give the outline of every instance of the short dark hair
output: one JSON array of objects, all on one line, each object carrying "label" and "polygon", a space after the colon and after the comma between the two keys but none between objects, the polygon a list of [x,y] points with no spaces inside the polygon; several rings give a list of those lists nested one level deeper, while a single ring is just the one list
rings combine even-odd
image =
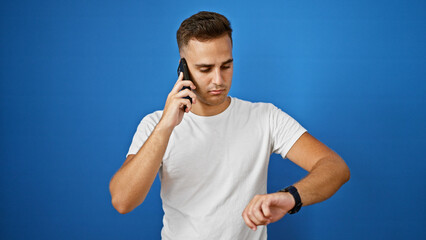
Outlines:
[{"label": "short dark hair", "polygon": [[177,31],[176,35],[179,51],[183,47],[187,45],[190,39],[194,38],[200,41],[205,41],[219,37],[227,33],[230,38],[232,44],[232,29],[229,20],[224,16],[218,13],[212,12],[202,11],[184,20]]}]

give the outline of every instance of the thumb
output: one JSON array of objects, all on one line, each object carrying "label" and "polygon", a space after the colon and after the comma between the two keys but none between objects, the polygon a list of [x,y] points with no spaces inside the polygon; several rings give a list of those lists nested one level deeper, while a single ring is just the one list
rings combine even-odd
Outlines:
[{"label": "thumb", "polygon": [[262,210],[263,213],[266,218],[271,218],[271,212],[269,206],[269,201],[264,201],[261,206]]}]

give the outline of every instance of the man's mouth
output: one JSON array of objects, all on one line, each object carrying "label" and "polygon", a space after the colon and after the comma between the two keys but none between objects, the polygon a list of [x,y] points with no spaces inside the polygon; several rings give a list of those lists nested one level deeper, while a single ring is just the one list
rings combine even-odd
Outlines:
[{"label": "man's mouth", "polygon": [[218,95],[224,92],[224,89],[220,89],[218,90],[210,90],[209,93],[213,95]]}]

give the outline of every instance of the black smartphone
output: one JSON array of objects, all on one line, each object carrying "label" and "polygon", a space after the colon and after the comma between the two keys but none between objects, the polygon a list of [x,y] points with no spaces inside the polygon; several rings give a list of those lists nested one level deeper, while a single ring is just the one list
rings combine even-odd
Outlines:
[{"label": "black smartphone", "polygon": [[[191,81],[191,80],[188,68],[187,63],[185,59],[186,58],[181,58],[179,64],[177,71],[178,77],[180,74],[180,72],[183,72],[183,80],[187,80]],[[189,99],[192,105],[192,98],[190,96],[186,96],[185,99]],[[191,89],[192,88],[184,86],[181,90],[187,89]],[[186,109],[186,105],[184,109],[185,111]]]}]

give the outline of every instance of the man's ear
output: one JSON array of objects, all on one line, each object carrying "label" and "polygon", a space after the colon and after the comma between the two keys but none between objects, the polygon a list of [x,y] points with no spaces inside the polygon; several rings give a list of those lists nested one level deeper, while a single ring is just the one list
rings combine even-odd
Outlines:
[{"label": "man's ear", "polygon": [[186,58],[186,54],[187,46],[181,46],[181,48],[179,50],[180,58]]},{"label": "man's ear", "polygon": [[185,58],[185,53],[181,51],[179,51],[180,59],[183,58]]}]

